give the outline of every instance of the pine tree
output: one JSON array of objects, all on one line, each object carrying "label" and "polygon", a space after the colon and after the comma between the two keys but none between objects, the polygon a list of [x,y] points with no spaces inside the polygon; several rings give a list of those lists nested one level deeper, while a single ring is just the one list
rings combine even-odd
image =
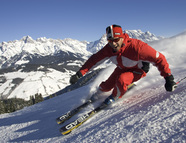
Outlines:
[{"label": "pine tree", "polygon": [[7,99],[6,102],[7,103],[6,106],[7,111],[5,112],[10,113],[15,111],[15,107],[14,103],[11,99]]},{"label": "pine tree", "polygon": [[30,100],[29,103],[30,105],[34,105],[35,104],[35,100],[34,96],[30,96]]},{"label": "pine tree", "polygon": [[2,100],[0,100],[0,114],[6,113],[5,112],[5,106]]},{"label": "pine tree", "polygon": [[38,103],[43,101],[44,100],[41,94],[35,94],[35,103]]}]

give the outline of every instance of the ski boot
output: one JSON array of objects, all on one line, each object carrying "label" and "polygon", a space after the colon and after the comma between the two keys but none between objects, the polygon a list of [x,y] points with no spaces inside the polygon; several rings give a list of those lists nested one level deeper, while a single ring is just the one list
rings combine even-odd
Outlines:
[{"label": "ski boot", "polygon": [[106,108],[106,107],[110,105],[114,102],[115,102],[115,100],[113,96],[111,94],[110,96],[106,98],[104,102],[101,104],[100,109]]},{"label": "ski boot", "polygon": [[107,97],[103,103],[107,105],[107,106],[113,103],[114,101],[115,103],[115,99],[112,95],[112,94],[108,97]]}]

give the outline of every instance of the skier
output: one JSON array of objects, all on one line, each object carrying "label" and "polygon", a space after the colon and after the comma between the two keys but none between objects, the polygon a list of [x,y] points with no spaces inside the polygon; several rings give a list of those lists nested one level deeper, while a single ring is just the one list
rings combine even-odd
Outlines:
[{"label": "skier", "polygon": [[165,89],[168,91],[174,91],[177,86],[175,82],[174,83],[174,78],[172,74],[166,59],[164,55],[157,51],[147,44],[137,39],[129,38],[128,34],[123,33],[121,26],[117,25],[111,25],[106,28],[106,32],[108,43],[99,51],[91,56],[80,69],[77,73],[70,78],[70,83],[73,84],[75,83],[91,69],[101,63],[108,59],[110,59],[117,66],[114,71],[107,80],[101,83],[99,87],[99,91],[105,92],[109,91],[113,89],[112,94],[103,102],[107,105],[111,104],[111,103],[120,98],[124,95],[127,90],[128,85],[139,80],[140,79],[146,76],[146,75],[149,70],[149,63],[153,63],[157,67],[160,72],[161,76],[165,77]]}]

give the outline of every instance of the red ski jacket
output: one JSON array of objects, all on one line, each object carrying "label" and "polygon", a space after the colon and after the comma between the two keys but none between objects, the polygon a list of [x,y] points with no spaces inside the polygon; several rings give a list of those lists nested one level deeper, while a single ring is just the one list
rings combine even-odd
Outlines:
[{"label": "red ski jacket", "polygon": [[93,68],[99,64],[100,64],[106,60],[109,59],[121,69],[125,72],[126,71],[137,72],[142,71],[143,63],[142,65],[143,60],[145,62],[149,62],[156,66],[160,72],[161,76],[166,77],[172,74],[169,68],[169,65],[164,55],[157,51],[147,44],[137,39],[129,38],[128,34],[124,33],[123,35],[124,41],[123,40],[123,45],[120,50],[116,53],[114,53],[112,47],[108,45],[110,44],[105,45],[102,49],[95,54],[92,55],[85,63],[80,70],[81,74],[83,75]]}]

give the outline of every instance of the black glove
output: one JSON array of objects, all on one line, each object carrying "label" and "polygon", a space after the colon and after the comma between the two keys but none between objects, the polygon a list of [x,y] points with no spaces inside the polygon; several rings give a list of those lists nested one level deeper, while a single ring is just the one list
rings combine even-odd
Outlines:
[{"label": "black glove", "polygon": [[171,76],[168,76],[164,79],[166,80],[165,87],[166,90],[172,92],[170,91],[174,91],[177,86],[178,85],[174,82],[174,78],[173,75],[169,75]]},{"label": "black glove", "polygon": [[70,81],[71,84],[74,84],[83,76],[79,70],[76,74],[71,76]]}]

